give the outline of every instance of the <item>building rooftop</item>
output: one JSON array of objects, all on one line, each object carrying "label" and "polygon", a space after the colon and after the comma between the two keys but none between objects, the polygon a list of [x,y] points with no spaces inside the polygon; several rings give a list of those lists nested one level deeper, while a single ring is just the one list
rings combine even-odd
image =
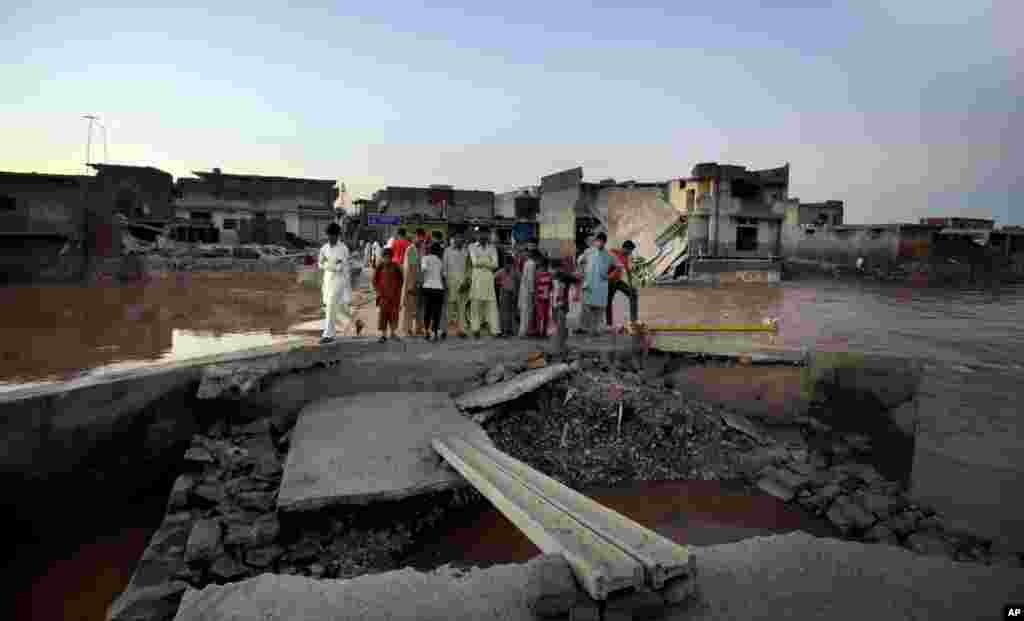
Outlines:
[{"label": "building rooftop", "polygon": [[56,174],[32,172],[22,172],[0,171],[0,180],[34,180],[50,182],[61,182],[90,180],[95,177],[87,175]]},{"label": "building rooftop", "polygon": [[269,176],[250,174],[241,174],[225,173],[215,168],[213,171],[192,171],[193,174],[202,179],[207,179],[211,177],[216,177],[260,181],[302,182],[304,183],[329,184],[333,187],[338,184],[336,180],[332,180],[305,178],[298,178],[279,176]]},{"label": "building rooftop", "polygon": [[128,170],[152,172],[164,175],[171,176],[169,173],[158,168],[150,166],[143,166],[119,164],[97,163],[92,163],[87,165],[97,171],[101,171],[105,169],[114,170]]}]

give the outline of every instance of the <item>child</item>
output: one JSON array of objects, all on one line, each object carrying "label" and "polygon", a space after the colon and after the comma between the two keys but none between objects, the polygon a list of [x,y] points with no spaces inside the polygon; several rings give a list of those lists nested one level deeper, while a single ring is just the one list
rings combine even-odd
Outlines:
[{"label": "child", "polygon": [[377,305],[379,309],[379,327],[380,335],[379,342],[384,343],[387,339],[387,332],[390,327],[391,340],[399,340],[396,334],[402,297],[404,280],[402,269],[393,260],[393,252],[391,248],[383,248],[382,253],[382,259],[374,273],[373,280],[373,285],[377,295]]},{"label": "child", "polygon": [[553,276],[549,269],[549,260],[543,256],[538,263],[535,284],[535,311],[537,336],[544,339],[548,334],[549,321],[551,314],[551,306],[553,286]]},{"label": "child", "polygon": [[441,258],[442,248],[440,242],[435,242],[429,247],[430,253],[421,260],[422,286],[422,293],[425,299],[424,322],[425,339],[429,341],[434,340],[435,342],[440,340],[442,309],[444,302],[445,285],[444,266]]},{"label": "child", "polygon": [[516,332],[515,325],[515,320],[517,289],[513,263],[507,255],[503,255],[503,267],[495,275],[495,281],[497,288],[501,330],[498,336],[503,337],[513,336]]}]

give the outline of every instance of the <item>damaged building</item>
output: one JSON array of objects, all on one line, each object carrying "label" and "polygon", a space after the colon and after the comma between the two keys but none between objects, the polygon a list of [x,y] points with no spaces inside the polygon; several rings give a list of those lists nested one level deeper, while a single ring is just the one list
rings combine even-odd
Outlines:
[{"label": "damaged building", "polygon": [[379,208],[378,214],[396,219],[398,223],[381,225],[385,237],[393,237],[399,227],[410,228],[422,228],[429,232],[440,231],[446,238],[452,234],[463,234],[476,224],[494,225],[495,211],[495,193],[490,191],[457,189],[449,185],[434,184],[428,187],[389,186],[374,193],[373,200]]},{"label": "damaged building", "polygon": [[188,226],[176,227],[190,237],[181,241],[217,242],[221,239],[243,243],[284,244],[290,236],[313,242],[319,240],[327,225],[335,221],[334,204],[340,194],[335,180],[328,180],[226,173],[216,167],[211,171],[193,171],[194,177],[177,179],[176,217]]}]

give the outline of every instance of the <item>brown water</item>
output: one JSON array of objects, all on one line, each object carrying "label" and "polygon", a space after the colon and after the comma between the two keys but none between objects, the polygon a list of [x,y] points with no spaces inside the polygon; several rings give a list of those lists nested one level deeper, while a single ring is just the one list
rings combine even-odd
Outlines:
[{"label": "brown water", "polygon": [[[828,523],[810,517],[767,495],[752,495],[740,489],[716,481],[663,481],[659,482],[639,482],[624,487],[587,491],[587,496],[678,543],[699,546],[727,543],[751,537],[802,530],[818,536],[830,536],[836,534]],[[487,566],[504,563],[525,562],[541,552],[501,513],[489,507],[483,510],[470,508],[453,518],[447,527],[420,541],[406,562],[415,568],[430,569],[449,563],[461,566]]]},{"label": "brown water", "polygon": [[[297,326],[322,317],[318,290],[298,285],[294,274],[205,273],[158,278],[149,283],[123,286],[48,286],[0,288],[0,298],[5,320],[0,327],[0,391],[25,383],[67,380],[85,374],[238,350],[311,335]],[[842,349],[927,357],[969,364],[990,364],[1024,370],[1019,352],[1024,345],[1024,285],[1008,286],[999,291],[938,289],[824,280],[787,282],[780,285],[743,285],[719,288],[683,287],[649,289],[641,292],[641,319],[651,324],[689,322],[728,323],[759,323],[766,317],[780,318],[778,335],[744,334],[740,340],[770,347]],[[374,333],[373,305],[362,310],[362,318]]]},{"label": "brown water", "polygon": [[[225,352],[309,335],[295,326],[321,317],[319,291],[298,285],[294,274],[212,273],[158,279],[149,283],[119,287],[45,286],[0,289],[5,321],[0,326],[0,391],[33,382],[66,380],[87,373]],[[1008,287],[999,292],[935,289],[829,281],[802,281],[773,286],[746,285],[716,289],[704,287],[644,290],[641,296],[641,321],[666,322],[758,323],[767,316],[781,319],[778,336],[747,335],[751,341],[767,346],[843,349],[930,357],[963,363],[1022,369],[1024,286]],[[66,531],[23,548],[11,560],[9,585],[17,589],[16,613],[3,618],[26,620],[102,620],[107,603],[125,587],[134,564],[159,521],[164,495],[159,495],[152,515],[127,514],[118,506],[99,529],[69,519]],[[594,498],[677,541],[698,545],[727,542],[753,535],[800,529],[830,535],[829,526],[810,519],[768,496],[739,493],[712,482],[664,482],[591,492]],[[408,561],[415,566],[432,567],[447,562],[484,565],[525,560],[537,554],[536,548],[497,511],[474,509],[455,517],[448,527],[422,543]],[[756,386],[768,407],[785,401],[794,379],[766,375],[752,385],[747,375],[739,382]],[[695,372],[692,382],[714,392],[734,383],[720,371]],[[372,305],[362,311],[372,327]]]}]

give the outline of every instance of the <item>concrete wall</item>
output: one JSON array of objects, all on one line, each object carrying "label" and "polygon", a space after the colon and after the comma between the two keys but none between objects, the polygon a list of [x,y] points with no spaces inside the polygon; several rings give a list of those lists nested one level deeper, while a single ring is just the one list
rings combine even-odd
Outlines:
[{"label": "concrete wall", "polygon": [[539,218],[539,249],[552,257],[575,257],[576,251],[575,239],[576,233],[576,208],[582,197],[581,186],[583,175],[581,167],[542,177],[541,204]]},{"label": "concrete wall", "polygon": [[754,261],[713,259],[697,260],[691,264],[690,275],[690,282],[715,285],[738,283],[777,283],[781,281],[781,263],[777,262]]},{"label": "concrete wall", "polygon": [[855,264],[858,257],[864,257],[869,266],[882,267],[887,269],[895,265],[900,251],[901,234],[898,225],[885,225],[876,227],[861,226],[817,227],[808,231],[800,227],[784,227],[783,247],[786,256],[826,263],[851,266]]}]

